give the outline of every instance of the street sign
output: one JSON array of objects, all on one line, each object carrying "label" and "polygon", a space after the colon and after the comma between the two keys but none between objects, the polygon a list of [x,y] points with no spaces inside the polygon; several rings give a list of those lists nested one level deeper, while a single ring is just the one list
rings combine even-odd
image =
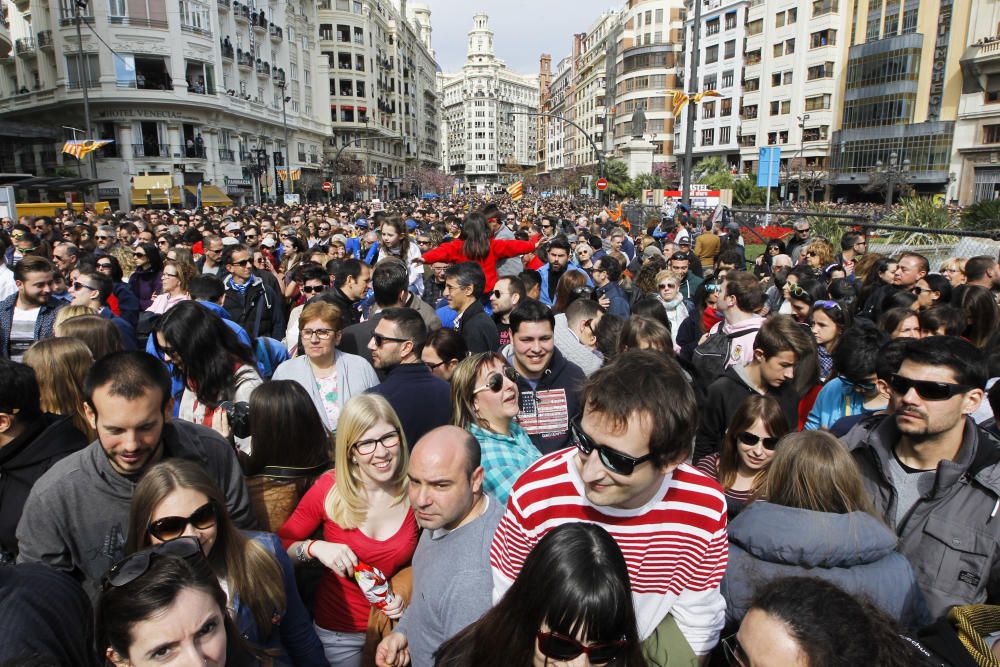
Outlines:
[{"label": "street sign", "polygon": [[600,191],[605,191],[608,187],[608,182],[605,178],[600,178],[596,183],[596,188]]},{"label": "street sign", "polygon": [[329,192],[333,190],[333,185],[331,182],[327,181],[322,184],[322,188],[324,192]]},{"label": "street sign", "polygon": [[781,147],[776,147],[770,148],[762,146],[759,150],[759,159],[757,179],[757,185],[760,187],[779,187]]}]

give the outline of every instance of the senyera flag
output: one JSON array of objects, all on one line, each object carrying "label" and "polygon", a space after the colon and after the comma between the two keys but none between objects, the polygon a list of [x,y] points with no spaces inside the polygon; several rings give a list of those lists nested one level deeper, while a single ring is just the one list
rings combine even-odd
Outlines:
[{"label": "senyera flag", "polygon": [[113,140],[91,140],[71,140],[65,142],[62,151],[75,157],[80,161],[88,154],[100,148],[113,142]]},{"label": "senyera flag", "polygon": [[511,197],[513,201],[517,201],[523,197],[523,181],[517,181],[506,188],[507,192]]}]

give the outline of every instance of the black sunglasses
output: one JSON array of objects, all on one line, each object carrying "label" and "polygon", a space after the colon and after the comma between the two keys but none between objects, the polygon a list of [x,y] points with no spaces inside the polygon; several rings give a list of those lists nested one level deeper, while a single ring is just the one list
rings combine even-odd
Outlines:
[{"label": "black sunglasses", "polygon": [[372,338],[375,344],[379,348],[383,346],[385,342],[393,342],[402,343],[407,342],[411,339],[393,337],[385,336],[377,333],[373,333]]},{"label": "black sunglasses", "polygon": [[857,391],[865,393],[873,391],[876,387],[875,382],[859,382],[851,380],[843,375],[837,375],[838,379],[845,385]]},{"label": "black sunglasses", "polygon": [[893,374],[889,381],[889,385],[893,391],[901,396],[907,393],[913,388],[922,399],[933,401],[939,401],[946,400],[975,388],[971,385],[919,380],[912,379],[898,374]]},{"label": "black sunglasses", "polygon": [[149,524],[147,531],[150,535],[164,542],[175,540],[181,537],[189,524],[198,529],[204,530],[216,525],[217,517],[215,503],[211,500],[198,508],[189,517],[171,516],[162,518]]},{"label": "black sunglasses", "polygon": [[603,642],[586,645],[574,638],[553,632],[540,632],[536,634],[538,648],[541,653],[548,658],[560,661],[571,661],[582,654],[586,655],[590,664],[605,664],[610,663],[622,655],[628,642],[623,638],[610,642]]},{"label": "black sunglasses", "polygon": [[502,372],[494,372],[490,373],[486,380],[485,384],[477,388],[473,391],[473,395],[477,394],[482,391],[488,390],[494,393],[499,393],[503,386],[503,380],[505,377],[510,380],[516,385],[520,378],[520,374],[510,366],[505,366]]},{"label": "black sunglasses", "polygon": [[773,451],[776,449],[779,439],[774,437],[766,437],[762,438],[755,434],[745,431],[740,433],[737,437],[740,442],[750,447],[756,446],[761,441],[766,450]]},{"label": "black sunglasses", "polygon": [[82,289],[95,290],[96,288],[84,284],[77,281],[73,282],[73,288],[76,292]]},{"label": "black sunglasses", "polygon": [[301,289],[302,292],[307,294],[316,293],[321,293],[325,291],[326,287],[325,285],[319,285],[315,286],[303,286]]},{"label": "black sunglasses", "polygon": [[243,260],[238,261],[234,260],[230,262],[231,265],[235,265],[239,266],[244,267],[251,263],[251,259],[248,258]]},{"label": "black sunglasses", "polygon": [[102,586],[104,590],[113,587],[122,587],[136,580],[147,572],[155,556],[174,556],[186,559],[204,558],[199,540],[194,537],[185,537],[155,545],[137,552],[115,563],[104,577]]},{"label": "black sunglasses", "polygon": [[589,455],[596,449],[603,465],[612,472],[626,476],[631,475],[636,466],[652,459],[652,453],[636,458],[618,451],[606,445],[599,444],[586,434],[581,425],[581,417],[577,416],[570,424],[570,433],[574,446],[585,455]]}]

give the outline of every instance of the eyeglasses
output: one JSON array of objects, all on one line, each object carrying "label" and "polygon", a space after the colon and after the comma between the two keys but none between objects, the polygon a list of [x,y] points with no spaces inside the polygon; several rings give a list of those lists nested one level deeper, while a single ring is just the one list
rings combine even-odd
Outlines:
[{"label": "eyeglasses", "polygon": [[503,297],[504,295],[499,289],[495,289],[491,292],[491,296],[492,296],[499,299]]},{"label": "eyeglasses", "polygon": [[807,251],[806,254],[807,256],[812,257],[817,257],[818,255],[816,251]]},{"label": "eyeglasses", "polygon": [[37,248],[38,247],[32,246],[28,247],[17,247],[17,250],[23,254],[26,253],[34,252]]},{"label": "eyeglasses", "polygon": [[722,644],[727,661],[731,667],[749,667],[750,661],[743,648],[739,643],[736,633],[722,639]]},{"label": "eyeglasses", "polygon": [[100,270],[109,270],[113,268],[113,265],[109,263],[96,263],[96,268]]},{"label": "eyeglasses", "polygon": [[925,292],[929,293],[933,291],[929,288],[924,288],[917,286],[913,286],[909,291],[913,294],[918,296]]},{"label": "eyeglasses", "polygon": [[516,370],[508,366],[501,372],[493,372],[489,374],[484,385],[478,387],[473,391],[473,395],[488,390],[493,393],[499,393],[503,386],[503,381],[505,377],[516,385],[520,377]]},{"label": "eyeglasses", "polygon": [[677,284],[673,283],[663,283],[658,285],[659,290],[660,289],[675,289],[678,287]]},{"label": "eyeglasses", "polygon": [[789,284],[789,290],[791,295],[800,299],[801,300],[809,301],[811,304],[812,298],[808,291],[803,288],[796,283]]},{"label": "eyeglasses", "polygon": [[318,285],[316,286],[304,286],[300,289],[304,294],[321,293],[325,291],[326,287],[325,285]]},{"label": "eyeglasses", "polygon": [[230,265],[234,265],[244,267],[251,263],[252,260],[248,258],[239,261],[235,260],[230,261]]},{"label": "eyeglasses", "polygon": [[835,301],[831,300],[821,300],[814,302],[813,306],[819,307],[825,310],[841,309],[840,304]]},{"label": "eyeglasses", "polygon": [[420,245],[430,245],[432,241],[425,239],[417,239],[417,244]]},{"label": "eyeglasses", "polygon": [[376,347],[380,348],[387,342],[393,342],[402,343],[407,342],[411,339],[393,337],[385,336],[377,333],[373,333],[372,338],[375,343]]},{"label": "eyeglasses", "polygon": [[603,642],[586,645],[573,638],[557,633],[539,631],[536,635],[538,650],[548,658],[560,661],[571,661],[582,654],[586,655],[590,664],[606,664],[616,660],[623,652],[628,643],[624,638],[611,642]]},{"label": "eyeglasses", "polygon": [[333,329],[327,329],[305,329],[301,330],[301,335],[303,339],[310,339],[314,337],[324,341],[330,339],[335,332]]},{"label": "eyeglasses", "polygon": [[75,281],[73,284],[74,291],[78,291],[82,289],[94,290],[98,289],[91,286]]},{"label": "eyeglasses", "polygon": [[843,375],[837,375],[838,379],[846,386],[851,388],[855,391],[866,393],[873,391],[876,387],[875,382],[861,382],[852,380]]},{"label": "eyeglasses", "polygon": [[97,240],[108,240],[112,238],[111,236],[105,235],[96,235],[95,238]]},{"label": "eyeglasses", "polygon": [[594,450],[598,451],[602,464],[612,472],[626,476],[631,475],[636,466],[652,459],[652,453],[636,458],[618,451],[606,445],[599,444],[583,431],[581,424],[581,417],[577,417],[570,423],[570,436],[578,450],[585,455],[590,455]]},{"label": "eyeglasses", "polygon": [[594,293],[594,289],[590,287],[585,285],[581,285],[573,289],[571,293],[574,297],[588,299],[592,297]]},{"label": "eyeglasses", "polygon": [[895,373],[889,380],[889,385],[894,392],[902,396],[908,393],[910,389],[914,389],[921,398],[932,401],[943,401],[975,388],[971,385],[918,380],[912,379]]},{"label": "eyeglasses", "polygon": [[387,449],[392,449],[398,447],[400,443],[400,435],[397,430],[393,430],[378,438],[367,440],[358,441],[352,445],[358,454],[365,456],[373,454],[380,444]]},{"label": "eyeglasses", "polygon": [[168,241],[164,239],[161,239],[157,241],[157,245],[164,246],[168,245]]},{"label": "eyeglasses", "polygon": [[196,537],[184,537],[155,545],[133,554],[115,563],[104,577],[102,586],[104,590],[125,586],[141,577],[148,571],[154,556],[177,556],[185,559],[204,558],[200,542]]},{"label": "eyeglasses", "polygon": [[424,362],[427,368],[432,372],[439,367],[448,362],[446,361],[441,361],[437,363]]},{"label": "eyeglasses", "polygon": [[798,229],[797,228],[796,233],[803,234],[809,233],[811,230],[811,228],[805,228],[803,229]]},{"label": "eyeglasses", "polygon": [[773,451],[776,449],[779,439],[774,437],[762,437],[752,433],[745,431],[740,433],[739,433],[737,437],[740,442],[750,447],[753,447],[762,442],[764,448],[769,451]]},{"label": "eyeglasses", "polygon": [[133,256],[138,257],[145,257],[147,256],[145,252],[135,252],[134,251]]},{"label": "eyeglasses", "polygon": [[332,229],[329,227],[319,227],[318,230],[319,231],[323,232],[324,231],[329,231]]},{"label": "eyeglasses", "polygon": [[721,291],[721,284],[716,284],[705,284],[704,287],[706,292],[710,294],[715,293]]},{"label": "eyeglasses", "polygon": [[164,277],[178,278],[178,274],[172,273],[163,272],[162,275]]},{"label": "eyeglasses", "polygon": [[150,535],[164,542],[175,540],[182,536],[188,525],[200,530],[208,529],[216,525],[217,517],[215,504],[212,500],[196,509],[189,517],[170,516],[159,519],[149,524],[147,531]]}]

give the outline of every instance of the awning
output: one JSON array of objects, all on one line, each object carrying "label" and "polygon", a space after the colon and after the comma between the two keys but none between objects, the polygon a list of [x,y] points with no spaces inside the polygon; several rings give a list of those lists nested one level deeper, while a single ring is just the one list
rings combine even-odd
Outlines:
[{"label": "awning", "polygon": [[[221,189],[214,185],[203,184],[202,189],[202,197],[201,202],[203,206],[231,206],[233,202]],[[186,186],[186,190],[197,198],[197,186]]]},{"label": "awning", "polygon": [[164,174],[165,175],[147,176],[133,176],[133,189],[144,191],[147,189],[152,190],[158,190],[162,191],[168,188],[174,187],[172,175]]},{"label": "awning", "polygon": [[[133,206],[143,206],[149,203],[156,205],[172,205],[180,207],[184,207],[184,192],[182,188],[177,185],[169,189],[169,202],[164,188],[139,188],[133,187],[131,191],[131,201]],[[150,197],[147,199],[147,192]],[[142,177],[134,177],[137,179]]]}]

